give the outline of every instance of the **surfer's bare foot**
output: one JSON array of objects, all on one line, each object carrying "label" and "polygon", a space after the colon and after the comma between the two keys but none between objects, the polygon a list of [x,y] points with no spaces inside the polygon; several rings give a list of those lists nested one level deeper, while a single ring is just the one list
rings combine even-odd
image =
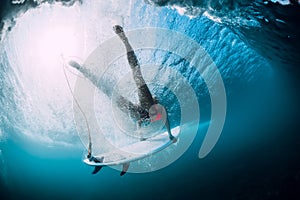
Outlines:
[{"label": "surfer's bare foot", "polygon": [[117,25],[113,26],[113,29],[116,34],[119,34],[124,32],[122,27],[120,25]]},{"label": "surfer's bare foot", "polygon": [[120,38],[125,44],[128,43],[128,42],[123,29],[120,25],[115,25],[113,28],[114,31]]},{"label": "surfer's bare foot", "polygon": [[71,62],[70,60],[68,64],[76,69],[78,69],[78,71],[81,67],[80,64],[79,64],[75,61],[71,60]]}]

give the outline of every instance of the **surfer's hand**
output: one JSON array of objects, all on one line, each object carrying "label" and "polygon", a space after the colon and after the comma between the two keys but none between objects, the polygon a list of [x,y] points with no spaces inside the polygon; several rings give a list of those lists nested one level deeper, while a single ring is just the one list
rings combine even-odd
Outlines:
[{"label": "surfer's hand", "polygon": [[176,143],[177,141],[177,137],[176,139],[173,135],[169,135],[171,136],[169,137],[171,141],[172,139],[173,143]]}]

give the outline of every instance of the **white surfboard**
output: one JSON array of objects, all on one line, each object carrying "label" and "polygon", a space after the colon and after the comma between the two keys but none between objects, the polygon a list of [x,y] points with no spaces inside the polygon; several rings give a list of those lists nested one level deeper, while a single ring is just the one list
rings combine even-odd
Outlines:
[{"label": "white surfboard", "polygon": [[[96,162],[87,158],[82,161],[91,166],[109,166],[126,164],[135,161],[145,158],[154,154],[162,150],[163,150],[175,142],[169,138],[167,131],[156,135],[143,141],[138,141],[138,140],[133,143],[128,145],[121,148],[117,151],[108,152],[93,156],[102,162]],[[178,126],[171,130],[172,134],[177,140],[180,133],[180,127]]]}]

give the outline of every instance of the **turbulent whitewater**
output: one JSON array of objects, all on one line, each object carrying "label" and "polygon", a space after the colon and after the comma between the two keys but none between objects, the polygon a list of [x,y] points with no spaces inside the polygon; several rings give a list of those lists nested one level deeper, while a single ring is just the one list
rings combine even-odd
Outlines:
[{"label": "turbulent whitewater", "polygon": [[[128,3],[124,1],[106,3],[102,2],[95,4],[91,2],[72,2],[65,6],[56,3],[48,4],[35,2],[32,7],[37,7],[29,10],[31,4],[26,1],[22,4],[12,5],[12,14],[7,15],[5,28],[10,25],[11,30],[7,32],[3,29],[1,56],[2,61],[1,84],[3,86],[1,99],[3,104],[2,125],[3,132],[12,128],[15,133],[27,136],[35,140],[44,142],[49,145],[58,144],[73,145],[77,135],[72,121],[71,96],[62,73],[62,63],[60,55],[56,55],[51,50],[55,51],[59,47],[64,54],[83,62],[92,51],[102,42],[113,36],[111,26],[117,23],[123,25],[127,30],[149,26],[167,28],[184,33],[200,43],[211,56],[218,67],[225,82],[230,85],[238,84],[247,85],[250,81],[259,80],[262,76],[267,77],[272,71],[265,60],[249,47],[229,29],[203,16],[196,17],[192,20],[187,16],[182,16],[175,11],[171,11],[167,8],[157,8],[139,1]],[[201,77],[192,71],[184,69],[187,63],[167,53],[157,51],[151,53],[155,56],[150,58],[139,52],[142,65],[154,61],[158,64],[167,65],[182,72],[197,93],[199,101],[203,108],[203,117],[208,112],[209,104],[207,89]],[[65,42],[68,49],[58,45],[46,44],[51,48],[45,49],[41,48],[42,41],[48,41],[50,36],[61,43]],[[174,125],[178,124],[176,117],[179,109],[175,103],[172,107],[168,108],[173,115],[171,121]],[[174,98],[163,91],[157,91],[161,96],[166,95],[170,97],[164,100],[167,106]],[[71,37],[60,36],[59,32],[62,28],[65,32],[70,33]],[[69,74],[71,82],[75,82],[77,71]],[[15,10],[17,14],[16,18],[12,17]],[[51,14],[51,21],[46,17]],[[50,35],[46,34],[47,31],[52,31]],[[67,38],[61,41],[59,37]],[[16,112],[9,112],[9,110],[16,110]],[[47,61],[50,56],[51,62]],[[142,18],[140,12],[144,13]],[[9,24],[8,19],[13,23]],[[226,61],[222,57],[227,57]],[[226,91],[231,92],[230,88]]]}]

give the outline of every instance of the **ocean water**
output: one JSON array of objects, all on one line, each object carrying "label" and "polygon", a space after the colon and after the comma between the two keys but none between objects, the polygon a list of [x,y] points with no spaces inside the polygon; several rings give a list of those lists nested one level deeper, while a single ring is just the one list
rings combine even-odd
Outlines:
[{"label": "ocean water", "polygon": [[[1,1],[0,98],[0,194],[1,199],[171,199],[299,199],[300,177],[299,97],[299,15],[300,7],[297,1],[213,1],[141,1],[110,0],[112,1]],[[137,46],[144,41],[169,41],[167,37],[173,37],[170,43],[156,43],[154,47],[137,49],[137,54],[151,89],[168,111],[172,128],[180,124],[184,128],[176,145],[149,159],[132,163],[132,171],[121,177],[117,168],[104,167],[96,176],[91,174],[93,168],[83,163],[82,159],[86,155],[87,137],[86,125],[80,112],[76,114],[76,108],[63,71],[63,59],[70,59],[89,64],[92,55],[99,46],[117,41],[111,26],[118,23],[135,36],[129,40]],[[125,125],[122,114],[110,107],[110,100],[101,89],[117,85],[121,91],[126,93],[132,101],[136,101],[136,91],[132,82],[129,68],[124,53],[116,56],[105,70],[104,78],[95,94],[93,103],[98,117],[97,121],[105,133],[114,132],[110,119]],[[214,123],[221,124],[222,129],[215,145],[203,158],[199,158],[199,150],[205,142],[209,127]],[[187,139],[191,140],[185,151],[173,162],[162,168],[144,173],[135,173],[134,169],[154,169],[165,157],[172,155]],[[217,87],[219,74],[224,85],[226,108],[224,127],[220,111],[215,115],[213,98],[222,101],[222,87]],[[68,81],[76,94],[76,82],[85,76],[76,70],[67,67]],[[94,151],[110,150],[102,140],[95,142]],[[155,38],[148,38],[146,34],[138,34],[150,28],[157,30]],[[191,50],[190,40],[196,42],[205,51]],[[159,30],[168,30],[170,34],[161,35]],[[115,46],[110,46],[107,51],[116,52]],[[180,81],[175,74],[179,74],[186,81]],[[118,135],[114,134],[111,140],[118,141]],[[199,72],[191,65],[200,66]],[[180,36],[190,38],[183,41]],[[85,93],[79,93],[79,97],[84,97]],[[192,103],[195,95],[196,104]],[[169,50],[164,48],[178,47]]]}]

